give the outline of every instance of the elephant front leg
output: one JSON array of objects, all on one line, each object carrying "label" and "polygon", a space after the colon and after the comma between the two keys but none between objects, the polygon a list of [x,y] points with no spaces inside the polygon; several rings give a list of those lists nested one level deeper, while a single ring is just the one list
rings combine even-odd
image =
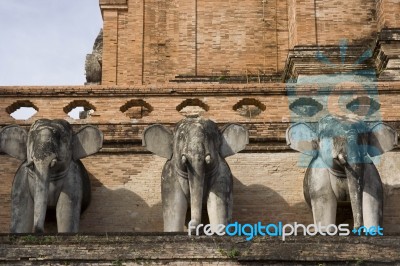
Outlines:
[{"label": "elephant front leg", "polygon": [[332,190],[329,170],[325,168],[318,168],[317,167],[309,169],[307,179],[308,177],[309,192],[314,221],[314,224],[318,226],[326,226],[330,224],[335,224],[336,218],[337,204],[337,200],[333,190]]},{"label": "elephant front leg", "polygon": [[180,232],[184,230],[186,214],[188,208],[187,201],[182,191],[177,190],[174,192],[172,192],[163,198],[163,212],[164,228],[164,232]]},{"label": "elephant front leg", "polygon": [[[177,179],[178,177],[173,176],[168,163],[167,164],[164,169],[162,177],[162,184],[161,188],[162,192],[163,217],[164,225],[164,232],[180,232],[184,231],[185,222],[186,214],[188,207],[187,199],[180,184]],[[186,189],[189,190],[188,186]]]},{"label": "elephant front leg", "polygon": [[[81,195],[71,195],[71,192],[66,192],[62,191],[59,198],[56,209],[57,220],[57,224],[58,232],[63,233],[63,232],[70,233],[77,233],[79,230],[80,215],[81,205]],[[82,193],[76,192],[74,194],[80,194]]]},{"label": "elephant front leg", "polygon": [[179,188],[163,193],[163,212],[164,228],[164,232],[179,232],[184,230],[186,214],[188,207],[186,198],[184,194],[179,187]]},{"label": "elephant front leg", "polygon": [[210,222],[210,224],[214,225],[221,224],[227,225],[231,221],[232,211],[232,203],[233,199],[232,194],[232,178],[230,174],[228,175],[219,177],[213,185],[208,195],[207,204],[207,210]]},{"label": "elephant front leg", "polygon": [[60,195],[58,199],[56,208],[57,224],[58,232],[75,233],[79,231],[80,215],[81,211],[82,193],[82,182],[80,174],[76,174],[74,171],[65,178],[64,183],[62,187]]},{"label": "elephant front leg", "polygon": [[12,198],[12,202],[11,206],[12,210],[11,217],[11,230],[10,228],[11,233],[28,233],[32,232],[33,224],[33,218],[34,214],[33,212],[34,208],[33,201],[28,193],[21,198],[16,199],[17,197],[13,195]]},{"label": "elephant front leg", "polygon": [[10,229],[11,233],[31,233],[33,228],[34,206],[32,197],[30,192],[27,173],[25,167],[21,167],[17,173],[15,177],[12,190],[11,201],[11,227]]},{"label": "elephant front leg", "polygon": [[230,211],[229,208],[231,199],[230,198],[226,193],[217,193],[213,191],[210,191],[208,198],[207,205],[207,210],[209,218],[210,224],[213,225],[222,224],[227,225],[230,219],[229,220],[229,215]]},{"label": "elephant front leg", "polygon": [[371,164],[366,164],[364,175],[364,186],[362,199],[363,211],[363,218],[364,226],[368,228],[374,226],[382,225],[383,209],[383,189],[381,180],[378,172],[375,165]]}]

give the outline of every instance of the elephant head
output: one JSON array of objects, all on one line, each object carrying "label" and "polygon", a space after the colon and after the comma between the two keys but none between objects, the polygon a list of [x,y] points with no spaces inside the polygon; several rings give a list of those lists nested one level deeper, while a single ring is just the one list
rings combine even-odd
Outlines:
[{"label": "elephant head", "polygon": [[[53,200],[57,201],[59,194],[55,195],[50,195],[54,192],[49,192],[49,184],[63,179],[74,170],[71,166],[73,162],[97,152],[102,146],[103,137],[101,132],[96,128],[92,126],[85,126],[76,133],[74,133],[70,124],[64,120],[55,120],[39,119],[31,127],[28,133],[19,126],[8,126],[2,129],[1,134],[1,142],[0,149],[11,156],[24,161],[23,167],[25,167],[28,177],[27,179],[29,192],[33,200],[33,226],[35,232],[43,232],[46,211],[49,204],[48,200]],[[13,190],[18,190],[21,188],[16,187],[20,182],[14,179]],[[23,206],[13,206],[13,208],[19,208]]]},{"label": "elephant head", "polygon": [[[224,175],[228,178],[231,178],[231,173],[221,173],[230,170],[221,170],[226,163],[224,158],[232,155],[244,149],[248,141],[248,132],[244,127],[236,124],[229,124],[220,130],[215,123],[210,120],[201,118],[186,118],[179,122],[175,128],[174,133],[161,125],[154,125],[147,128],[143,135],[143,145],[150,151],[160,156],[168,159],[172,169],[174,169],[172,175],[178,176],[187,180],[190,198],[191,214],[191,224],[196,225],[201,222],[201,215],[204,196],[203,195],[208,193],[205,188],[209,190],[208,184],[210,179],[216,179]],[[223,182],[232,182],[230,181],[220,181]]]},{"label": "elephant head", "polygon": [[390,126],[382,122],[369,126],[363,121],[347,116],[335,116],[329,115],[318,121],[318,130],[313,130],[311,126],[305,123],[297,123],[291,126],[287,129],[286,136],[287,144],[292,148],[305,154],[313,156],[315,160],[311,163],[309,167],[318,168],[327,168],[334,176],[347,178],[348,188],[354,219],[355,228],[363,225],[362,198],[365,183],[364,176],[365,166],[373,164],[370,157],[374,157],[392,149],[397,145],[397,132]]}]

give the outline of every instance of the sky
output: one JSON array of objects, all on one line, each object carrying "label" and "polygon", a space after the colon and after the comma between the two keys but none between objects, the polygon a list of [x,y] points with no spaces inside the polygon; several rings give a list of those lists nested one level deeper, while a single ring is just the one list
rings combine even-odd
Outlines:
[{"label": "sky", "polygon": [[19,85],[83,85],[85,81],[85,72],[84,67],[86,54],[91,53],[94,41],[102,26],[102,20],[99,5],[99,0],[0,0],[0,86]]}]

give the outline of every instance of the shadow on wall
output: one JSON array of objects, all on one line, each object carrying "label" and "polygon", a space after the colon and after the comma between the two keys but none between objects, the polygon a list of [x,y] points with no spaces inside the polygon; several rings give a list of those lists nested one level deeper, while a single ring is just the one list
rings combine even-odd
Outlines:
[{"label": "shadow on wall", "polygon": [[[163,231],[162,207],[162,203],[158,202],[156,205],[150,206],[145,200],[135,193],[125,188],[111,189],[107,188],[96,177],[89,173],[92,187],[92,197],[91,202],[87,210],[81,215],[80,232],[146,232]],[[255,184],[246,186],[234,176],[234,186],[233,190],[234,204],[232,218],[232,222],[247,223],[255,224],[259,221],[263,223],[276,223],[280,221],[284,223],[291,223],[295,222],[307,224],[312,223],[312,218],[311,211],[305,202],[289,205],[285,199],[277,192],[263,185]],[[54,217],[46,221],[46,232],[57,232],[55,216],[55,212],[49,212],[49,216]],[[209,223],[206,208],[204,205],[202,223]],[[190,207],[187,212],[186,221],[186,225],[190,220]],[[296,220],[292,220],[288,217],[296,217]]]},{"label": "shadow on wall", "polygon": [[[307,223],[312,223],[312,218],[311,211],[305,202],[298,203],[290,206],[287,201],[277,192],[263,185],[253,184],[247,186],[242,183],[234,176],[234,185],[233,190],[234,204],[232,218],[233,216],[233,222],[237,221],[240,223],[249,223],[253,224],[259,221],[264,224],[281,222],[286,223],[291,223],[295,222],[309,224]],[[296,220],[289,220],[289,217],[296,217]]]},{"label": "shadow on wall", "polygon": [[163,227],[162,214],[162,208],[161,201],[151,207],[143,198],[130,190],[124,188],[110,189],[104,186],[96,177],[89,173],[92,186],[92,196],[91,203],[82,216],[80,230],[82,232],[133,232],[138,231],[143,232],[162,231]]},{"label": "shadow on wall", "polygon": [[[163,232],[162,207],[161,201],[151,207],[142,197],[127,189],[119,188],[114,190],[107,188],[89,172],[92,186],[92,198],[91,203],[81,218],[80,232],[159,232]],[[305,201],[291,205],[277,192],[263,185],[253,184],[247,186],[234,177],[234,189],[233,194],[234,198],[233,217],[232,222],[247,223],[255,224],[259,221],[264,224],[271,223],[296,223],[313,224],[312,213]],[[395,186],[384,184],[384,226],[385,232],[399,232],[400,228],[398,214],[398,202],[400,202],[400,185]],[[346,223],[353,225],[350,202],[338,202],[337,224]],[[57,232],[57,228],[54,211],[49,211],[46,219],[45,232]],[[206,208],[203,211],[204,223],[208,223]],[[190,208],[187,214],[187,223],[190,219]],[[294,221],[292,217],[296,217]]]},{"label": "shadow on wall", "polygon": [[390,185],[383,183],[384,193],[384,197],[383,224],[384,232],[392,233],[396,232],[396,233],[400,232],[400,205],[399,207],[400,199],[400,184],[396,185]]},{"label": "shadow on wall", "polygon": [[[89,172],[91,184],[91,201],[88,208],[81,214],[80,228],[79,232],[133,232],[138,231],[142,232],[163,231],[162,210],[162,206],[160,202],[150,207],[145,200],[135,193],[125,188],[109,189],[92,174]],[[47,210],[45,228],[46,233],[57,233],[56,215],[54,210]]]}]

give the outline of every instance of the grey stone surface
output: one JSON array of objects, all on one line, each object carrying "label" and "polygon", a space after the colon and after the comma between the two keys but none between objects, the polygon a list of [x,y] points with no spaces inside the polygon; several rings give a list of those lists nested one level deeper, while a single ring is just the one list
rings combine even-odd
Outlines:
[{"label": "grey stone surface", "polygon": [[363,236],[359,237],[323,236],[306,237],[301,235],[289,237],[284,241],[277,237],[258,237],[252,241],[246,241],[245,237],[211,236],[190,237],[185,234],[120,234],[105,233],[97,235],[60,235],[24,236],[0,235],[0,264],[7,265],[186,265],[308,265],[398,265],[400,261],[400,236],[371,237]]},{"label": "grey stone surface", "polygon": [[87,54],[85,63],[86,81],[87,79],[86,85],[93,84],[101,84],[102,74],[102,63],[103,41],[103,30],[101,29],[98,35],[95,40],[93,47],[93,50],[91,54]]},{"label": "grey stone surface", "polygon": [[74,133],[70,124],[64,120],[54,120],[40,119],[33,124],[28,133],[18,126],[9,126],[0,130],[1,150],[10,155],[23,161],[15,176],[12,189],[11,204],[11,233],[23,233],[34,232],[39,233],[44,231],[44,222],[47,209],[51,208],[56,210],[58,232],[78,232],[80,214],[88,205],[90,201],[90,183],[87,172],[80,159],[95,153],[102,147],[103,137],[101,131],[92,126],[84,126],[78,132]]},{"label": "grey stone surface", "polygon": [[226,224],[231,220],[232,212],[232,174],[224,158],[243,150],[248,142],[248,131],[242,126],[235,124],[230,124],[219,130],[216,124],[210,120],[201,118],[187,118],[180,121],[173,132],[161,125],[154,125],[147,128],[143,134],[143,145],[149,150],[158,155],[168,159],[162,173],[162,196],[164,227],[164,231],[184,231],[186,213],[190,207],[190,220],[193,226],[200,224],[205,217],[202,215],[203,209],[207,209],[208,218],[211,224]]},{"label": "grey stone surface", "polygon": [[317,131],[305,123],[297,123],[289,127],[286,134],[287,142],[290,147],[303,153],[314,157],[310,163],[306,172],[304,182],[304,197],[312,209],[315,224],[321,223],[322,227],[335,223],[337,206],[337,202],[350,200],[354,219],[354,227],[358,228],[363,225],[367,227],[382,225],[383,197],[383,191],[381,179],[377,169],[373,162],[373,157],[380,155],[394,148],[397,144],[397,132],[387,124],[380,123],[370,126],[360,120],[346,116],[333,116],[329,115],[319,120]]}]

